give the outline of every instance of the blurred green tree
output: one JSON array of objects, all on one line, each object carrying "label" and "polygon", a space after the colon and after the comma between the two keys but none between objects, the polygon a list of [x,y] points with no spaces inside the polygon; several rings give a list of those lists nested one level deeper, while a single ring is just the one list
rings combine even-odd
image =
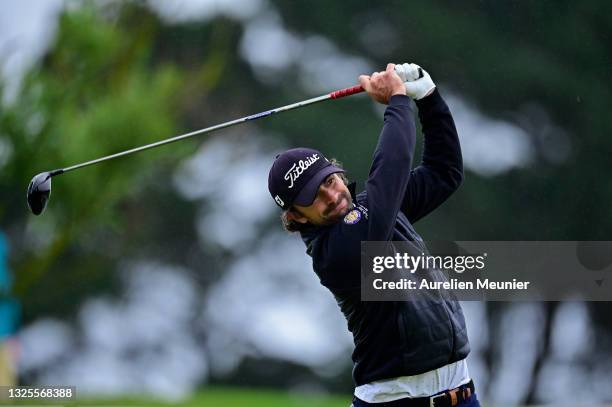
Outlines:
[{"label": "blurred green tree", "polygon": [[[153,41],[160,22],[150,13],[140,13],[136,24],[128,24],[137,10],[127,7],[113,18],[103,18],[94,6],[86,6],[63,14],[60,18],[57,36],[41,64],[28,73],[14,101],[5,105],[0,115],[0,133],[12,152],[0,175],[0,216],[2,227],[10,233],[18,249],[13,260],[17,277],[15,291],[26,300],[30,313],[54,302],[71,307],[98,285],[109,287],[109,265],[116,260],[117,247],[130,237],[123,234],[130,222],[129,213],[118,209],[119,204],[142,194],[143,179],[154,178],[187,150],[185,144],[165,152],[163,156],[154,151],[92,167],[55,179],[49,210],[42,217],[35,217],[25,211],[24,189],[30,177],[39,172],[70,165],[164,138],[176,132],[182,73],[171,63],[151,65]],[[30,294],[47,291],[47,297]]]}]

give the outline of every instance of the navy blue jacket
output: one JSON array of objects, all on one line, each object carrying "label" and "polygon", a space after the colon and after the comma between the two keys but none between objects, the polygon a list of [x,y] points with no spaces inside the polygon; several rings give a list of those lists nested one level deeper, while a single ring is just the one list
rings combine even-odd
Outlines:
[{"label": "navy blue jacket", "polygon": [[449,109],[436,89],[432,94],[416,102],[424,135],[424,146],[422,163],[411,171],[416,137],[413,108],[410,98],[400,95],[393,96],[384,114],[384,125],[374,154],[370,173],[363,192],[355,195],[354,184],[349,187],[358,215],[329,226],[311,227],[301,232],[308,254],[312,257],[314,269],[322,284],[332,292],[348,322],[348,329],[353,333],[355,348],[352,356],[354,364],[353,376],[356,386],[378,380],[423,373],[467,357],[469,348],[464,318],[459,303],[452,299],[438,297],[425,301],[382,302],[361,302],[361,241],[403,241],[415,246],[419,252],[427,250],[421,238],[412,227],[413,223],[425,216],[445,201],[461,184],[463,177],[462,157],[456,129]]}]

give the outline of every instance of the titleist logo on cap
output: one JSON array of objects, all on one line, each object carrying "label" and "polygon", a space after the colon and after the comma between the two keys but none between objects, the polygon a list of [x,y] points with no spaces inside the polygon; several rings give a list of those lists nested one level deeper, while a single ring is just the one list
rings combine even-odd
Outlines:
[{"label": "titleist logo on cap", "polygon": [[285,180],[290,182],[289,189],[291,189],[294,185],[294,183],[300,176],[306,170],[321,157],[316,153],[309,157],[304,160],[300,160],[292,165],[292,166],[287,172],[284,177]]}]

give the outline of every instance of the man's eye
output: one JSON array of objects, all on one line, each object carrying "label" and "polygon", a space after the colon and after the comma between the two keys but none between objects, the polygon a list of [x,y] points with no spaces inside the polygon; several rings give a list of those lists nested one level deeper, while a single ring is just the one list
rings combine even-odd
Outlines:
[{"label": "man's eye", "polygon": [[331,176],[328,180],[328,185],[330,185],[334,182],[334,178],[332,177]]}]

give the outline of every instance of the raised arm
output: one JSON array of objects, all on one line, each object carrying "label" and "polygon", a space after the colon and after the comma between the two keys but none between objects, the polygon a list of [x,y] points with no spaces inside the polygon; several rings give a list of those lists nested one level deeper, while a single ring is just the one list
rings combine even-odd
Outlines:
[{"label": "raised arm", "polygon": [[401,209],[412,223],[417,221],[432,211],[445,201],[459,186],[463,179],[463,168],[461,150],[456,128],[448,107],[440,95],[428,73],[415,64],[404,64],[396,66],[396,70],[403,81],[406,81],[407,94],[415,99],[424,136],[424,145],[422,163],[411,172],[406,191],[403,197]]},{"label": "raised arm", "polygon": [[402,204],[402,210],[412,224],[428,214],[439,206],[458,189],[463,180],[463,165],[460,144],[456,128],[449,109],[436,89],[432,94],[416,102],[424,136],[424,145],[422,163],[412,171]]},{"label": "raised arm", "polygon": [[360,76],[361,84],[374,100],[389,105],[385,111],[383,128],[374,154],[372,164],[366,185],[369,223],[367,239],[373,241],[386,241],[392,238],[396,218],[401,206],[407,189],[416,136],[414,117],[410,100],[406,95],[406,89],[402,81],[395,71],[393,64],[389,64],[385,73],[374,73],[372,77]]}]

